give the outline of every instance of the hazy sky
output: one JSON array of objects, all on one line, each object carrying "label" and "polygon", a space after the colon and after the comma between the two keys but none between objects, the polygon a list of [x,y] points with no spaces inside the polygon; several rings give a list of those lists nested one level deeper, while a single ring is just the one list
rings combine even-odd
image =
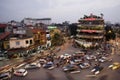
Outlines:
[{"label": "hazy sky", "polygon": [[33,18],[45,18],[49,17],[52,18],[52,22],[62,22],[64,21],[77,22],[79,18],[83,17],[85,15],[83,14],[89,15],[91,13],[98,15],[101,13],[105,14],[104,15],[105,21],[118,22],[120,22],[120,0],[0,0],[0,22],[6,22],[12,20],[20,21],[24,18],[28,17]]}]

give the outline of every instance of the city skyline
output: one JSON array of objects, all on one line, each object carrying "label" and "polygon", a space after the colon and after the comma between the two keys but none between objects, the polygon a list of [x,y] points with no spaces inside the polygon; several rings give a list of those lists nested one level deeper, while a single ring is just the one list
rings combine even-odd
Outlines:
[{"label": "city skyline", "polygon": [[70,21],[71,23],[76,22],[78,22],[79,19],[85,15],[90,15],[88,14],[92,13],[96,15],[100,15],[102,12],[104,15],[104,17],[105,21],[109,21],[113,23],[118,22],[120,22],[120,16],[119,18],[120,10],[120,1],[118,0],[85,0],[1,0],[0,5],[0,11],[1,9],[0,16],[0,22],[6,22],[12,20],[20,21],[24,18],[28,18],[26,17],[33,18],[48,18],[46,17],[52,18],[52,22],[55,23],[60,23],[66,21]]}]

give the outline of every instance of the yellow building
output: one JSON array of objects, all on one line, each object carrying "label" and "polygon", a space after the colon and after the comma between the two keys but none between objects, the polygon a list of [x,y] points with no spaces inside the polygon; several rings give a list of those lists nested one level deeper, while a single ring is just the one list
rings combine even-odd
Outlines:
[{"label": "yellow building", "polygon": [[45,31],[41,29],[32,29],[33,36],[35,44],[38,45],[42,45],[46,44],[46,31]]}]

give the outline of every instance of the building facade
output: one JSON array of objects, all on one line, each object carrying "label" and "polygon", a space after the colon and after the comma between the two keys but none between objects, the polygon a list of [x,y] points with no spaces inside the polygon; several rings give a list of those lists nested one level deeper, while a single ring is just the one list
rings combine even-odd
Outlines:
[{"label": "building facade", "polygon": [[104,28],[104,21],[103,16],[99,16],[93,15],[92,14],[88,16],[85,15],[83,18],[80,19],[77,27],[77,33],[75,41],[78,45],[84,48],[88,48],[95,47],[101,46],[99,45],[103,42],[104,38],[104,31],[105,33]]},{"label": "building facade", "polygon": [[35,45],[42,46],[40,45],[45,45],[46,43],[46,31],[41,29],[39,29],[35,28],[37,29],[32,29],[33,37],[35,44]]},{"label": "building facade", "polygon": [[32,45],[34,45],[34,42],[32,37],[30,38],[19,38],[13,37],[15,38],[10,38],[9,42],[10,46],[10,49],[21,48],[26,48]]},{"label": "building facade", "polygon": [[35,18],[24,18],[23,22],[27,25],[31,25],[35,26],[37,24],[41,23],[46,25],[50,25],[51,23],[51,18],[43,18],[39,19]]}]

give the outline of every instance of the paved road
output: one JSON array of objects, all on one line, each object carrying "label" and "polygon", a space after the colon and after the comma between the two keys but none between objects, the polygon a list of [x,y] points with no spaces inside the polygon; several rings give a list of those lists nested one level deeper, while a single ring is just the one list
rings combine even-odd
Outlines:
[{"label": "paved road", "polygon": [[49,70],[41,68],[40,69],[36,69],[28,70],[28,75],[25,77],[19,77],[15,76],[11,79],[14,80],[69,80],[65,77],[65,73],[61,71],[62,70],[55,68],[57,69],[51,70]]}]

